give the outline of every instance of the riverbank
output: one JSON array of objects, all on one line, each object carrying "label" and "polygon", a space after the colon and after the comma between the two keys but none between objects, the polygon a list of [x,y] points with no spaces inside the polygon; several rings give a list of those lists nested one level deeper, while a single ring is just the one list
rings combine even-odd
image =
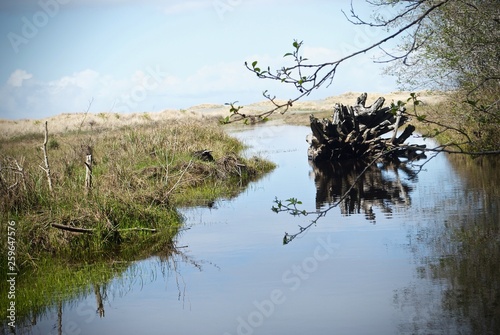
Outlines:
[{"label": "riverbank", "polygon": [[[44,308],[88,289],[89,284],[99,285],[125,271],[132,262],[156,255],[164,259],[178,252],[174,240],[183,227],[183,218],[177,208],[189,206],[211,206],[217,199],[234,197],[242,191],[248,183],[273,169],[275,164],[257,157],[246,158],[241,155],[244,145],[221,128],[216,121],[204,122],[194,118],[186,118],[113,129],[111,124],[108,128],[74,129],[52,133],[52,128],[60,127],[61,123],[47,123],[48,135],[46,140],[43,133],[29,133],[0,139],[1,237],[1,246],[4,251],[0,257],[1,289],[7,291],[7,274],[15,273],[16,317],[26,317],[28,311],[43,313]],[[87,179],[87,170],[91,172],[91,180]],[[7,294],[1,299],[8,304]]]},{"label": "riverbank", "polygon": [[[34,265],[40,253],[69,255],[72,259],[93,258],[95,254],[110,253],[130,258],[126,255],[149,254],[174,236],[182,225],[182,219],[176,210],[177,206],[206,205],[221,197],[231,197],[238,193],[249,181],[273,169],[273,164],[258,158],[244,158],[240,154],[244,146],[214,123],[203,123],[194,118],[104,131],[100,129],[51,133],[52,124],[48,122],[47,159],[50,170],[50,178],[45,164],[44,153],[40,148],[44,142],[44,133],[27,135],[1,140],[2,236],[7,236],[7,222],[16,221],[17,267]],[[86,178],[86,160],[91,155],[91,186]],[[205,157],[194,153],[208,149],[211,153]]]}]

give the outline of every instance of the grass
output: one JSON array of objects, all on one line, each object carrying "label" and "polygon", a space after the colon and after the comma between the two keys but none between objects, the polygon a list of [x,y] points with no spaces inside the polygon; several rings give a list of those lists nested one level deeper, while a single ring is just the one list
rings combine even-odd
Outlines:
[{"label": "grass", "polygon": [[[19,276],[18,290],[36,305],[42,301],[30,287],[52,291],[52,282],[65,281],[64,264],[68,264],[71,274],[85,264],[93,264],[97,267],[104,267],[117,261],[131,261],[173,249],[173,239],[182,227],[182,218],[177,209],[182,206],[207,205],[221,197],[229,198],[235,196],[252,180],[274,168],[273,164],[258,158],[244,158],[240,154],[244,148],[243,144],[229,135],[216,124],[187,119],[103,130],[68,131],[51,135],[49,126],[48,156],[52,175],[53,192],[49,191],[46,173],[39,166],[43,166],[43,153],[40,149],[44,135],[30,134],[0,140],[1,236],[7,236],[8,222],[16,221],[16,259]],[[85,187],[85,156],[92,152],[93,162],[93,188],[87,193]],[[70,279],[66,288],[55,285],[53,289],[72,294],[74,288],[88,285],[90,279],[72,283]],[[0,255],[1,287],[6,289],[7,253]],[[91,234],[76,233],[54,228],[53,223],[81,229],[93,229]],[[205,161],[195,157],[193,152],[205,149],[211,150],[214,161]],[[7,251],[7,240],[2,238],[2,248]],[[58,279],[50,277],[49,273],[60,272]],[[47,263],[51,257],[59,261]],[[155,229],[155,233],[145,229]],[[5,309],[0,315],[5,316]]]},{"label": "grass", "polygon": [[[2,152],[2,211],[5,215],[2,225],[4,229],[6,221],[13,220],[20,222],[18,248],[21,264],[25,261],[22,255],[35,255],[41,251],[56,253],[70,253],[80,244],[85,244],[86,251],[100,251],[109,245],[114,246],[116,237],[108,232],[121,229],[147,228],[173,232],[182,223],[176,209],[179,206],[203,204],[217,198],[234,196],[247,183],[259,175],[272,169],[273,165],[260,159],[246,159],[238,155],[244,148],[240,142],[229,136],[220,127],[191,121],[187,122],[178,121],[174,123],[146,126],[103,132],[66,133],[50,139],[48,153],[54,187],[53,193],[48,190],[46,173],[39,167],[43,161],[39,137],[35,136],[0,141]],[[93,156],[93,187],[88,195],[85,189],[85,155],[91,152]],[[52,223],[87,229],[94,229],[96,233],[89,237],[49,228]],[[207,162],[193,157],[193,151],[211,149],[214,162]]]}]

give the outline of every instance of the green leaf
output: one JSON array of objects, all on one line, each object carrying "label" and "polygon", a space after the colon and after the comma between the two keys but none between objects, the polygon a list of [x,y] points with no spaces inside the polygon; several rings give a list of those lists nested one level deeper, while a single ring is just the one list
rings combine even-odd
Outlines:
[{"label": "green leaf", "polygon": [[286,53],[283,57],[291,56],[294,54],[292,53]]},{"label": "green leaf", "polygon": [[220,122],[222,124],[228,124],[230,119],[229,115],[228,117],[227,115],[226,117],[221,119]]},{"label": "green leaf", "polygon": [[255,61],[253,62],[252,63],[252,67],[255,68],[255,67],[258,62],[259,61]]}]

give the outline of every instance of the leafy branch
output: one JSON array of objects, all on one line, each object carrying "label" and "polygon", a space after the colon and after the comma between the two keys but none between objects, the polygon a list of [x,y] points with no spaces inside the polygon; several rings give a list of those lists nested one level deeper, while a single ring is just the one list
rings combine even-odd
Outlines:
[{"label": "leafy branch", "polygon": [[[260,114],[236,114],[232,113],[229,118],[225,118],[223,123],[227,123],[239,121],[249,118],[254,122],[258,122],[262,119],[267,118],[279,110],[283,115],[297,101],[308,95],[314,90],[319,88],[326,84],[328,88],[331,85],[335,77],[338,68],[341,64],[350,59],[380,47],[390,40],[399,36],[408,31],[412,28],[416,27],[434,11],[451,0],[443,0],[429,5],[429,8],[418,15],[412,20],[393,33],[371,45],[332,62],[328,62],[317,64],[311,64],[307,63],[308,59],[302,56],[301,49],[303,45],[303,41],[294,40],[292,44],[292,51],[285,53],[283,58],[292,57],[294,62],[293,66],[283,67],[274,71],[269,66],[263,67],[259,66],[258,61],[254,61],[251,63],[245,62],[246,68],[255,74],[259,79],[268,79],[278,81],[295,86],[299,93],[296,97],[289,99],[285,103],[276,101],[276,97],[264,91],[263,96],[272,103],[273,107],[270,110]],[[354,14],[352,16],[360,22],[357,24],[367,24]],[[400,57],[392,57],[394,60]],[[232,119],[231,115],[237,115]]]}]

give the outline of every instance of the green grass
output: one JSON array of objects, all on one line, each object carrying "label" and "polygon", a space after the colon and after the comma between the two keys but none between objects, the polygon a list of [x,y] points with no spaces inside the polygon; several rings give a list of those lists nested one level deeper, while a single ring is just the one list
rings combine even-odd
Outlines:
[{"label": "green grass", "polygon": [[[272,163],[256,158],[246,159],[239,155],[245,147],[237,140],[229,136],[217,125],[190,120],[114,130],[81,132],[73,131],[50,136],[50,123],[48,152],[54,192],[49,191],[46,174],[39,166],[43,166],[42,137],[33,135],[1,140],[0,203],[1,216],[0,236],[7,236],[8,221],[16,221],[16,259],[19,276],[18,288],[27,298],[19,298],[22,304],[31,299],[34,305],[42,305],[43,298],[37,296],[42,286],[46,292],[59,291],[71,295],[74,289],[85,289],[91,280],[68,280],[66,289],[61,283],[84,264],[94,264],[98,268],[117,261],[130,261],[147,257],[172,248],[174,238],[182,226],[182,218],[176,208],[180,207],[207,204],[219,198],[229,198],[235,196],[251,181],[275,167]],[[93,186],[89,193],[85,188],[85,157],[90,151],[93,157]],[[83,229],[93,229],[91,234],[75,233],[51,227],[52,223]],[[203,161],[193,156],[193,151],[211,149],[214,162]],[[2,292],[7,272],[7,253],[3,252],[0,257]],[[3,250],[7,250],[7,240],[3,237],[1,241]],[[132,230],[137,228],[155,229],[156,232]],[[63,264],[70,264],[68,274]],[[50,258],[55,259],[47,266]],[[5,310],[0,315],[5,316]]]},{"label": "green grass", "polygon": [[[18,247],[22,264],[24,255],[36,254],[40,252],[70,253],[79,245],[85,245],[86,250],[97,252],[117,242],[105,234],[121,229],[146,228],[170,231],[181,224],[176,207],[202,203],[204,198],[212,201],[219,197],[232,197],[250,181],[273,168],[272,164],[259,159],[246,159],[238,155],[243,149],[242,143],[227,135],[220,127],[191,121],[144,127],[130,128],[108,132],[59,134],[57,139],[49,139],[51,145],[48,152],[54,190],[49,192],[46,174],[39,166],[44,163],[39,138],[31,137],[16,141],[7,140],[0,143],[2,150],[2,212],[4,216],[2,223],[4,230],[6,221],[16,220],[20,227]],[[85,157],[90,151],[93,155],[93,189],[87,194],[85,187]],[[79,228],[94,229],[95,235],[74,234],[49,227],[53,223]],[[211,149],[215,162],[206,162],[194,157],[192,152],[203,149]]]}]

